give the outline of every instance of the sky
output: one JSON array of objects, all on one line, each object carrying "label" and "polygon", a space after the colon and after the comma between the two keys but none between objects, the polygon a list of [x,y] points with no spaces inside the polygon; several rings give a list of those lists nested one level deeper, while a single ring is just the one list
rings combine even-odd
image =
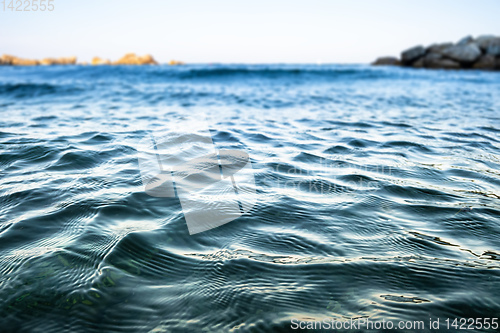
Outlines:
[{"label": "sky", "polygon": [[52,0],[54,11],[16,12],[7,8],[11,0],[5,0],[6,8],[0,1],[0,54],[11,54],[26,58],[77,56],[79,61],[88,61],[95,56],[116,60],[126,53],[152,54],[160,63],[175,59],[190,63],[369,63],[379,56],[399,55],[402,50],[419,44],[428,45],[437,42],[457,41],[467,35],[500,34],[500,0],[421,0],[417,1],[395,0],[352,0],[348,1],[322,0],[253,0],[249,1],[227,0],[134,0]]}]

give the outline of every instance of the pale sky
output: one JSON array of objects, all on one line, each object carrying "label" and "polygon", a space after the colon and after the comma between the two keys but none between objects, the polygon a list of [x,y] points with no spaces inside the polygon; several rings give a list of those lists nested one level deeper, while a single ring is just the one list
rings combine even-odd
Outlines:
[{"label": "pale sky", "polygon": [[54,11],[11,12],[7,7],[4,11],[0,2],[0,52],[30,58],[77,56],[79,61],[89,61],[94,55],[115,60],[126,53],[151,54],[160,62],[176,59],[191,63],[207,63],[211,62],[232,63],[367,63],[382,55],[398,55],[403,49],[419,44],[427,45],[436,42],[456,41],[465,35],[500,34],[500,0],[422,0],[416,1],[394,0],[358,0],[344,1],[310,0],[304,1],[286,0],[178,0],[174,1],[146,0],[105,0],[54,0]]}]

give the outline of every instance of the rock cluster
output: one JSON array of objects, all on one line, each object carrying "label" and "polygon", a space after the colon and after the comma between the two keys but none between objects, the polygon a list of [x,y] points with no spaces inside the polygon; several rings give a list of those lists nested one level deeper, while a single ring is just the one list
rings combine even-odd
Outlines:
[{"label": "rock cluster", "polygon": [[184,62],[176,60],[171,60],[169,63],[169,65],[184,65]]},{"label": "rock cluster", "polygon": [[[0,59],[0,65],[17,66],[26,66],[49,65],[74,65],[78,62],[76,57],[60,58],[46,58],[41,60],[31,59],[25,59],[9,55],[3,55]],[[92,65],[158,65],[158,62],[150,55],[138,56],[133,53],[129,53],[118,60],[113,62],[109,60],[98,58],[100,57],[94,57],[91,62]],[[179,61],[171,61],[170,64],[175,65],[184,64]],[[88,63],[82,63],[82,65],[86,65]]]},{"label": "rock cluster", "polygon": [[52,58],[47,58],[43,59],[40,61],[40,65],[72,65],[76,64],[77,60],[77,58],[75,57],[68,57],[66,58],[56,58],[58,59]]},{"label": "rock cluster", "polygon": [[102,59],[98,57],[94,57],[91,62],[91,65],[111,65],[111,61],[104,59]]},{"label": "rock cluster", "polygon": [[10,55],[4,54],[0,59],[0,65],[24,66],[48,65],[65,65],[76,64],[76,57],[58,58],[46,58],[41,60],[31,59],[25,59]]},{"label": "rock cluster", "polygon": [[433,44],[427,47],[419,45],[406,50],[401,53],[400,59],[393,57],[380,57],[372,65],[387,65],[402,66],[418,68],[443,69],[471,69],[500,70],[500,37],[489,35],[484,35],[476,38],[469,36],[463,38],[455,44],[449,43]]},{"label": "rock cluster", "polygon": [[156,65],[158,64],[155,60],[151,55],[139,56],[133,53],[128,53],[117,61],[111,64],[118,65]]},{"label": "rock cluster", "polygon": [[150,54],[143,56],[138,56],[134,53],[128,53],[118,60],[113,62],[107,59],[102,59],[98,57],[94,57],[91,62],[91,65],[158,65],[158,63]]}]

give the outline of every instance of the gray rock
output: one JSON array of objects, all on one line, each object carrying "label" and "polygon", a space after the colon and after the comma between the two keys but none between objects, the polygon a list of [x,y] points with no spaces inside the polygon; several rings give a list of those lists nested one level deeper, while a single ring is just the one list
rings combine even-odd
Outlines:
[{"label": "gray rock", "polygon": [[414,62],[413,61],[412,67],[417,68],[423,68],[424,66],[424,57],[422,57],[420,58]]},{"label": "gray rock", "polygon": [[489,42],[497,38],[496,36],[492,35],[482,35],[477,38],[476,38],[475,42],[483,52],[486,52]]},{"label": "gray rock", "polygon": [[398,58],[389,56],[387,57],[381,57],[376,59],[376,61],[371,65],[386,65],[397,66],[401,65],[401,63]]},{"label": "gray rock", "polygon": [[458,41],[456,45],[466,45],[470,43],[474,42],[474,41],[473,37],[469,35],[469,36],[464,37]]},{"label": "gray rock", "polygon": [[472,68],[477,69],[481,69],[494,70],[496,66],[496,60],[494,56],[489,54],[480,57],[478,61],[477,61],[473,64]]},{"label": "gray rock", "polygon": [[425,62],[427,68],[438,69],[459,69],[461,68],[460,63],[457,62],[449,59],[440,58],[442,59],[431,59]]},{"label": "gray rock", "polygon": [[419,45],[406,50],[402,52],[401,56],[401,60],[404,66],[405,65],[410,65],[421,57],[425,55],[426,52],[424,47],[420,45]]},{"label": "gray rock", "polygon": [[486,45],[488,45],[486,51],[487,54],[495,56],[500,56],[500,38],[496,38],[492,40]]},{"label": "gray rock", "polygon": [[430,63],[431,64],[436,61],[442,59],[443,57],[441,54],[437,53],[427,53],[423,59],[424,61],[424,67],[430,67]]},{"label": "gray rock", "polygon": [[477,45],[473,43],[463,45],[455,45],[447,48],[442,51],[443,55],[453,60],[457,61],[461,63],[469,64],[477,60],[481,55],[481,51]]},{"label": "gray rock", "polygon": [[453,43],[441,43],[439,44],[433,44],[428,47],[427,48],[427,53],[437,53],[441,54],[443,50],[450,47],[454,45]]}]

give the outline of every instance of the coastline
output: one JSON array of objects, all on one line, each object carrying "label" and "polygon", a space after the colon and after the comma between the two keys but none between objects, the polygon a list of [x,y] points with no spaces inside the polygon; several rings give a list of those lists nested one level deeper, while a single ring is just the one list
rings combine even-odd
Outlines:
[{"label": "coastline", "polygon": [[[426,47],[419,45],[409,48],[401,52],[400,57],[390,56],[383,56],[376,59],[371,65],[376,66],[395,66],[432,69],[469,69],[493,71],[500,71],[500,37],[492,35],[482,35],[475,38],[467,36],[454,43],[448,42],[431,44]],[[128,53],[119,59],[115,61],[95,56],[90,62],[78,62],[76,56],[38,59],[28,59],[6,54],[0,57],[0,66],[41,66],[64,65],[135,65],[160,65],[150,53],[140,57],[134,53]],[[184,65],[184,62],[177,60],[170,60],[166,65]]]},{"label": "coastline", "polygon": [[[112,61],[98,57],[93,58],[90,63],[86,62],[77,63],[77,56],[53,58],[33,59],[28,59],[6,54],[0,57],[0,66],[40,66],[63,65],[157,65],[159,64],[152,55],[148,54],[143,56],[139,56],[134,53],[128,53],[116,61]],[[174,60],[170,60],[167,65],[183,65],[183,61]]]}]

